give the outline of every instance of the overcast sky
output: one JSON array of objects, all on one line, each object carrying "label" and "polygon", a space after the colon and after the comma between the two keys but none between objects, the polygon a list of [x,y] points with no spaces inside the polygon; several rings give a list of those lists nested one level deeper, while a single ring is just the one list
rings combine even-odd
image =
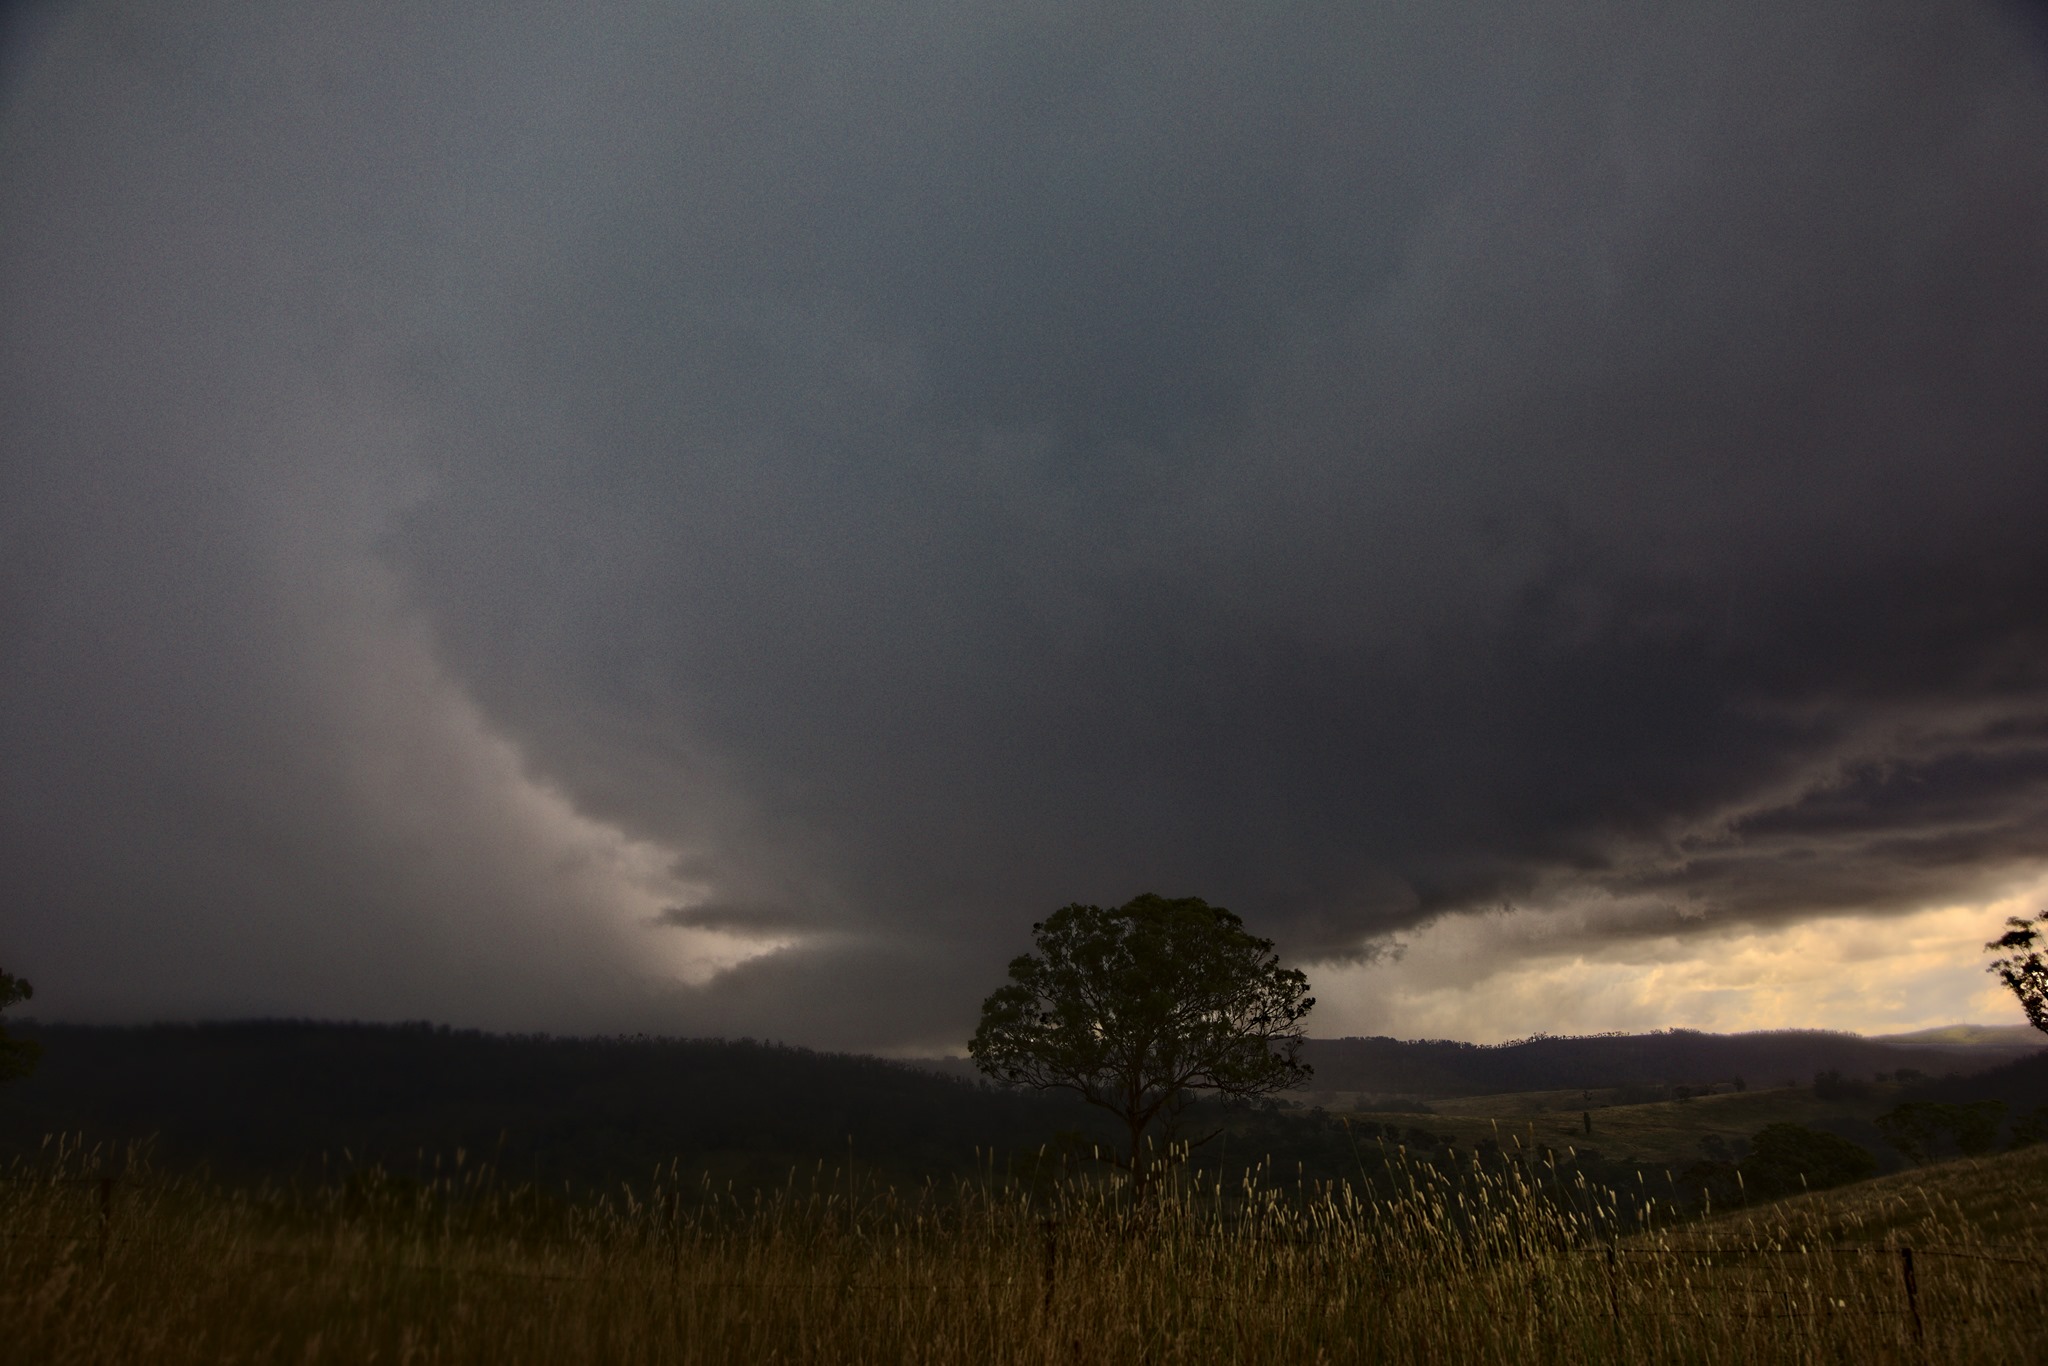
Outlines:
[{"label": "overcast sky", "polygon": [[44,1018],[416,1017],[497,1028],[755,1034],[838,1048],[955,1048],[1034,920],[1065,902],[1196,894],[1235,908],[1323,987],[1315,1031],[1498,1037],[1554,1029],[2005,1019],[1977,948],[2048,876],[2048,43],[2017,0],[1440,0],[1319,6],[1035,2],[45,5],[11,29],[0,88],[0,966],[33,978]]}]

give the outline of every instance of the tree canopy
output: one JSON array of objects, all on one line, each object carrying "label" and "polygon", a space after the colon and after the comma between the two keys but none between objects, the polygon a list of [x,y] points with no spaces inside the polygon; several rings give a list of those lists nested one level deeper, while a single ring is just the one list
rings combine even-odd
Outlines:
[{"label": "tree canopy", "polygon": [[[24,1076],[33,1070],[40,1055],[40,1046],[32,1040],[14,1040],[7,1035],[4,1027],[0,1027],[0,1081]],[[0,971],[0,1011],[33,997],[33,987],[28,981]]]},{"label": "tree canopy", "polygon": [[1839,1135],[1788,1122],[1771,1123],[1753,1137],[1751,1153],[1739,1167],[1749,1195],[1773,1199],[1811,1189],[1821,1189],[1867,1179],[1877,1173],[1877,1161],[1869,1151]]},{"label": "tree canopy", "polygon": [[1985,946],[1987,951],[2001,952],[2003,956],[1990,962],[1987,970],[1998,976],[2018,999],[2030,1023],[2038,1030],[2048,1033],[2048,966],[2040,950],[2044,934],[2048,934],[2048,910],[2043,910],[2035,920],[2015,916],[2008,920],[2006,933]]},{"label": "tree canopy", "polygon": [[1302,1082],[1311,1070],[1299,1060],[1303,1019],[1314,1005],[1304,973],[1281,966],[1271,941],[1251,935],[1236,914],[1196,898],[1168,899],[1148,893],[1114,909],[1072,903],[1033,927],[1037,953],[1017,957],[1008,968],[1009,982],[988,996],[968,1051],[982,1071],[1005,1084],[1070,1091],[1118,1116],[1128,1133],[1129,1153],[1117,1160],[1142,1182],[1147,1168],[1147,1137],[1155,1127],[1171,1142],[1178,1118],[1199,1092],[1250,1100]]}]

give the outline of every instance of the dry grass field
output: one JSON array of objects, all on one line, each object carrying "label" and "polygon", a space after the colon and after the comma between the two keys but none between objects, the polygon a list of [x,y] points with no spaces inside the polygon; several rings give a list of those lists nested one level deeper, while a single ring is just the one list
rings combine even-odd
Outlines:
[{"label": "dry grass field", "polygon": [[[2012,1362],[2048,1356],[2048,1149],[1895,1176],[1715,1219],[1619,1235],[1598,1191],[1557,1187],[1540,1159],[1457,1173],[1410,1167],[1397,1193],[1169,1181],[1142,1203],[1089,1179],[1031,1192],[990,1181],[942,1192],[845,1189],[822,1171],[777,1193],[739,1196],[663,1181],[582,1203],[544,1197],[462,1164],[423,1186],[359,1175],[313,1191],[232,1191],[108,1163],[98,1153],[53,1149],[0,1184],[0,1357],[21,1362],[303,1363],[778,1362],[1170,1363],[1175,1362]],[[1902,1247],[1914,1252],[1909,1295]]]}]

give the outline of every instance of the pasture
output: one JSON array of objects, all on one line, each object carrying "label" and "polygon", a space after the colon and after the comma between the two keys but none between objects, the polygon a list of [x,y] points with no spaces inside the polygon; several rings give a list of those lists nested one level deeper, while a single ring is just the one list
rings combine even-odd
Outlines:
[{"label": "pasture", "polygon": [[504,1182],[459,1154],[430,1181],[396,1181],[371,1169],[303,1188],[225,1189],[84,1149],[53,1147],[0,1182],[0,1308],[10,1359],[43,1362],[523,1363],[896,1362],[1104,1363],[1381,1361],[2012,1362],[2048,1352],[2048,1148],[1949,1164],[1717,1217],[1633,1228],[1608,1195],[1526,1153],[1491,1165],[1398,1164],[1393,1189],[1248,1179],[1226,1187],[1182,1169],[1141,1202],[1109,1183],[1083,1176],[1032,1186],[989,1177],[942,1188],[865,1187],[821,1166],[774,1191],[725,1190],[673,1173],[599,1197],[574,1199]]}]

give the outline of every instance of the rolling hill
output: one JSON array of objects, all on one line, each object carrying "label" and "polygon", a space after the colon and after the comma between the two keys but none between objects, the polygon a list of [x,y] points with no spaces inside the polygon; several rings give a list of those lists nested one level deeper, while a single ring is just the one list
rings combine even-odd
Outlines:
[{"label": "rolling hill", "polygon": [[1818,1072],[1835,1071],[1864,1080],[1903,1069],[1930,1077],[1977,1072],[2036,1055],[2048,1044],[2048,1039],[2030,1030],[2017,1034],[1964,1027],[1885,1039],[1828,1031],[1791,1030],[1719,1035],[1683,1029],[1635,1035],[1541,1036],[1494,1046],[1439,1040],[1408,1041],[1379,1037],[1310,1040],[1304,1055],[1316,1071],[1309,1091],[1345,1108],[1402,1098],[1418,1100],[1532,1091],[1743,1082],[1758,1087],[1810,1082]]},{"label": "rolling hill", "polygon": [[0,1090],[0,1154],[34,1151],[49,1133],[82,1133],[95,1142],[154,1139],[158,1156],[174,1163],[206,1162],[225,1172],[288,1176],[327,1160],[374,1161],[399,1171],[463,1150],[519,1177],[600,1185],[641,1178],[673,1159],[735,1179],[779,1181],[794,1167],[849,1160],[905,1177],[972,1171],[988,1150],[1017,1151],[1089,1122],[1058,1098],[1003,1091],[888,1061],[745,1041],[503,1036],[433,1027],[262,1021],[134,1028],[10,1025],[44,1046],[37,1072]]}]

